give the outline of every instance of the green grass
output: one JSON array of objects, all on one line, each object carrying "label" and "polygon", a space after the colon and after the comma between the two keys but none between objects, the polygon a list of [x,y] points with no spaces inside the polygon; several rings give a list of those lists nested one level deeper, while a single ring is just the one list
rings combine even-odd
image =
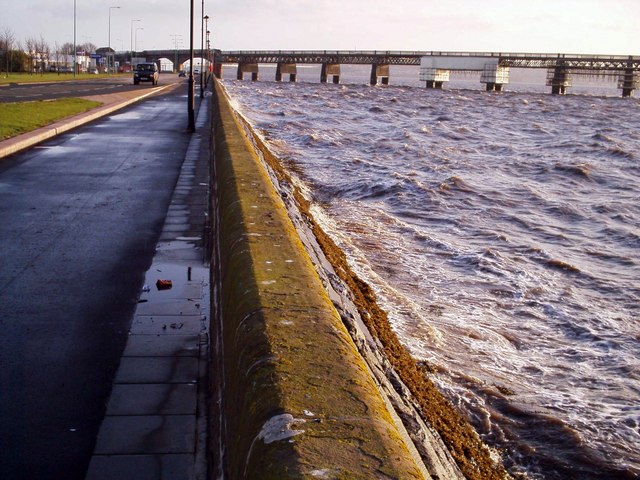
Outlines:
[{"label": "green grass", "polygon": [[66,99],[51,100],[32,102],[10,103],[0,103],[0,140],[4,140],[36,129],[50,124],[67,117],[90,110],[102,104],[100,102],[92,101],[76,98],[64,98]]},{"label": "green grass", "polygon": [[131,73],[115,74],[96,74],[82,73],[78,74],[74,77],[72,73],[48,73],[40,74],[36,73],[32,74],[26,73],[9,73],[8,75],[4,72],[0,72],[0,85],[4,84],[17,83],[57,82],[77,80],[83,80],[113,77],[128,77],[132,75]]}]

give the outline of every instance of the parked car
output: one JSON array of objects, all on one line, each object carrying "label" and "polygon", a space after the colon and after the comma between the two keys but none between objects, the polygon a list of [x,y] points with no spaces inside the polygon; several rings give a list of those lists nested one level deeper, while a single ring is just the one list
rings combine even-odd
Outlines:
[{"label": "parked car", "polygon": [[179,71],[178,76],[181,77],[186,77],[186,72],[184,70],[180,70],[182,71]]},{"label": "parked car", "polygon": [[134,84],[137,85],[143,81],[150,81],[154,85],[158,85],[158,79],[159,75],[158,66],[154,63],[141,63],[136,66],[134,72]]}]

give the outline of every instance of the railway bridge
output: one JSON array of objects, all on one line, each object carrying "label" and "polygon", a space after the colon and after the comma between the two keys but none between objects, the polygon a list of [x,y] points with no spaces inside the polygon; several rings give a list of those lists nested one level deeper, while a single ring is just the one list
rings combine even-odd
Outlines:
[{"label": "railway bridge", "polygon": [[[374,85],[378,83],[389,84],[390,65],[411,65],[420,66],[420,80],[424,81],[427,88],[441,88],[448,79],[451,72],[480,72],[480,82],[486,84],[486,90],[502,90],[504,85],[509,83],[509,68],[531,68],[547,70],[547,83],[553,94],[564,94],[571,85],[573,77],[581,75],[597,75],[610,76],[616,79],[624,97],[632,96],[637,87],[640,74],[640,56],[568,54],[472,52],[415,51],[229,51],[214,50],[203,52],[199,56],[212,59],[216,76],[221,77],[224,65],[236,66],[236,79],[243,79],[246,74],[251,74],[251,80],[259,80],[259,64],[276,64],[276,81],[281,81],[284,75],[288,75],[290,81],[297,81],[297,65],[315,64],[321,66],[320,81],[340,83],[340,66],[345,64],[371,65],[370,83]],[[189,50],[149,50],[142,53],[150,61],[157,61],[161,58],[174,58],[182,64],[189,59]]]}]

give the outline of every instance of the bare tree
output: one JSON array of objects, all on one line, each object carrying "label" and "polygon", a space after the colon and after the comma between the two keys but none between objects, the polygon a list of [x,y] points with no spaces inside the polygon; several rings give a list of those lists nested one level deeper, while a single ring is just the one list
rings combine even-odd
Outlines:
[{"label": "bare tree", "polygon": [[74,46],[71,42],[67,42],[63,44],[61,48],[61,52],[64,56],[65,63],[65,67],[69,67],[69,59],[73,57],[75,52]]},{"label": "bare tree", "polygon": [[28,57],[29,61],[28,71],[32,74],[34,73],[34,65],[36,61],[37,49],[38,40],[33,37],[28,37],[25,41],[26,53]]},{"label": "bare tree", "polygon": [[4,53],[6,70],[6,75],[8,75],[12,66],[12,55],[14,46],[15,38],[15,34],[11,29],[7,27],[0,34],[0,48]]},{"label": "bare tree", "polygon": [[39,56],[40,64],[40,71],[43,75],[45,71],[50,59],[51,49],[49,45],[41,34],[38,44],[37,42],[37,48]]},{"label": "bare tree", "polygon": [[60,43],[56,41],[54,45],[53,57],[55,62],[57,72],[60,73],[59,65],[60,65],[61,48]]},{"label": "bare tree", "polygon": [[95,53],[97,46],[94,44],[90,42],[85,42],[79,47],[88,54]]}]

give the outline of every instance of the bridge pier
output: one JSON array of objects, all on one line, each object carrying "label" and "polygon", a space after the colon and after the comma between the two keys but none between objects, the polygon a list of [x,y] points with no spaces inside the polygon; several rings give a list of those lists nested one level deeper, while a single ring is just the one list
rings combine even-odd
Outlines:
[{"label": "bridge pier", "polygon": [[389,65],[385,64],[372,64],[370,83],[372,85],[378,85],[378,78],[381,77],[381,82],[384,86],[389,84]]},{"label": "bridge pier", "polygon": [[279,82],[282,81],[282,74],[288,74],[290,82],[296,82],[297,78],[297,68],[295,63],[277,63],[276,69],[275,80]]},{"label": "bridge pier", "polygon": [[330,74],[333,78],[333,84],[340,84],[340,64],[323,63],[321,67],[321,75],[320,79],[321,83],[326,83]]},{"label": "bridge pier", "polygon": [[482,82],[486,84],[486,91],[491,92],[491,91],[500,92],[503,90],[503,84],[498,83],[484,82]]},{"label": "bridge pier", "polygon": [[566,89],[571,86],[571,74],[569,70],[563,65],[559,65],[554,68],[548,70],[547,79],[547,85],[552,87],[551,93],[555,95],[563,95],[566,93]]},{"label": "bridge pier", "polygon": [[450,71],[448,70],[432,68],[427,68],[421,67],[420,74],[420,80],[426,82],[426,88],[431,89],[437,89],[441,90],[445,82],[449,81],[450,75]]},{"label": "bridge pier", "polygon": [[501,92],[503,89],[503,85],[509,82],[509,67],[500,67],[495,64],[486,64],[482,73],[480,82],[486,84],[486,91],[492,91]]},{"label": "bridge pier", "polygon": [[638,86],[638,76],[630,66],[625,71],[619,78],[618,88],[622,89],[622,97],[632,97],[634,90],[636,90]]},{"label": "bridge pier", "polygon": [[253,82],[259,80],[259,68],[257,63],[238,63],[237,74],[237,80],[244,80],[244,73],[249,72],[252,74],[251,78]]}]

